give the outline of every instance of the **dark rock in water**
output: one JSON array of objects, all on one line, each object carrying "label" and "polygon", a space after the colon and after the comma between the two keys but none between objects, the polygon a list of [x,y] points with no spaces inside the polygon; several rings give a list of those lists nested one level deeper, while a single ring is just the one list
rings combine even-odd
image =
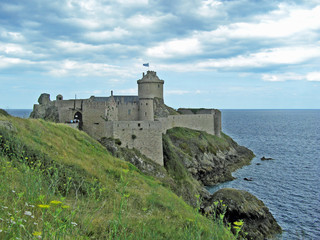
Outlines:
[{"label": "dark rock in water", "polygon": [[262,161],[269,160],[275,160],[272,158],[267,158],[263,156],[261,159]]},{"label": "dark rock in water", "polygon": [[[207,200],[207,204],[211,203],[211,206],[214,206],[213,202],[219,202],[221,199],[224,205],[225,204],[226,211],[225,216],[225,220],[230,223],[233,223],[237,221],[243,220],[244,223],[242,233],[241,232],[243,238],[257,240],[271,237],[282,232],[282,230],[272,215],[262,201],[258,199],[247,191],[228,188],[224,188],[226,189],[221,189],[213,194],[209,200]],[[224,211],[221,209],[217,209],[217,212]],[[208,204],[205,210],[208,211]],[[222,204],[217,206],[222,208]],[[245,236],[244,232],[249,233]]]},{"label": "dark rock in water", "polygon": [[246,178],[245,176],[244,180],[247,181],[253,181],[253,179],[251,178]]},{"label": "dark rock in water", "polygon": [[261,165],[261,163],[257,163],[256,165]]}]

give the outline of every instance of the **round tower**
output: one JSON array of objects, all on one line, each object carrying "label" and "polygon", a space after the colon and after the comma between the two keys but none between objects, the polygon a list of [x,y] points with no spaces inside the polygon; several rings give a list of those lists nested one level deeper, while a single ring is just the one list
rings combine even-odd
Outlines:
[{"label": "round tower", "polygon": [[139,120],[144,121],[144,120],[153,121],[154,119],[153,99],[156,98],[154,97],[159,98],[163,100],[163,87],[164,81],[159,79],[155,72],[153,71],[147,71],[147,75],[143,73],[143,78],[137,81],[138,85],[139,108]]},{"label": "round tower", "polygon": [[152,98],[152,99],[156,97],[162,99],[163,99],[163,89],[164,81],[159,79],[155,72],[153,71],[147,71],[147,75],[143,73],[143,78],[137,81],[138,85],[138,93],[139,99],[148,98]]}]

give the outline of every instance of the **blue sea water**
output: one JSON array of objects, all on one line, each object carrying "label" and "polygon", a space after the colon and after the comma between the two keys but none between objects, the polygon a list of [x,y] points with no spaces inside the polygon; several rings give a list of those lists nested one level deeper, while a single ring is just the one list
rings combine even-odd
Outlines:
[{"label": "blue sea water", "polygon": [[[249,191],[263,201],[267,206],[284,231],[280,239],[320,239],[320,117],[320,110],[222,110],[222,127],[224,132],[230,136],[241,145],[245,146],[252,150],[256,155],[251,164],[240,169],[232,175],[238,179],[224,183],[210,189],[211,193],[223,187],[232,187]],[[7,109],[6,111],[11,115],[25,118],[29,116],[32,110],[26,109]],[[260,161],[262,156],[275,158],[271,161]],[[244,177],[252,178],[253,182],[243,181]]]},{"label": "blue sea water", "polygon": [[[320,110],[222,110],[222,127],[224,132],[230,136],[241,145],[245,146],[252,150],[256,156],[250,165],[244,167],[233,174],[237,179],[233,181],[221,184],[215,187],[209,189],[211,193],[221,188],[229,187],[246,190],[253,194],[263,201],[270,210],[284,231],[280,239],[320,239],[320,118]],[[276,159],[269,161],[261,161],[260,158],[264,156]],[[253,178],[252,182],[242,180],[244,177]],[[261,162],[261,166],[256,164]]]},{"label": "blue sea water", "polygon": [[17,117],[23,118],[27,118],[29,117],[31,112],[32,112],[32,109],[5,109],[5,111],[9,113],[11,115]]}]

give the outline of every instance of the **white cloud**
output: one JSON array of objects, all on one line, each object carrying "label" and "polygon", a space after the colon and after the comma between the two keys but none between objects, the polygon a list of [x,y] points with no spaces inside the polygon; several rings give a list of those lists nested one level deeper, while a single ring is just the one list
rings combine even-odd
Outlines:
[{"label": "white cloud", "polygon": [[94,41],[101,42],[111,40],[117,40],[121,39],[130,35],[129,31],[119,27],[117,27],[111,31],[110,31],[90,32],[84,35],[89,39]]},{"label": "white cloud", "polygon": [[18,58],[8,57],[0,56],[0,68],[3,68],[14,67],[18,65],[22,66],[25,65],[30,65],[34,63],[31,61]]},{"label": "white cloud", "polygon": [[306,75],[306,79],[309,81],[320,81],[320,72],[311,72]]},{"label": "white cloud", "polygon": [[299,80],[316,81],[320,81],[320,72],[311,72],[304,74],[300,74],[289,72],[290,73],[272,74],[262,74],[262,80],[266,81],[275,82],[279,82],[295,80]]},{"label": "white cloud", "polygon": [[49,74],[55,76],[59,77],[68,76],[77,76],[81,77],[92,76],[110,76],[114,77],[117,76],[127,78],[132,78],[132,73],[129,68],[122,68],[118,66],[100,63],[81,62],[69,60],[65,60],[61,62],[42,62],[45,67],[49,69]]},{"label": "white cloud", "polygon": [[101,50],[101,46],[98,46],[84,43],[78,42],[66,41],[58,40],[54,42],[54,43],[59,50],[59,51],[62,50],[65,54],[66,52],[73,53],[86,52],[86,53],[94,51],[98,51]]},{"label": "white cloud", "polygon": [[291,80],[303,80],[304,78],[304,76],[302,75],[290,72],[291,73],[275,74],[262,74],[262,80],[266,81],[275,82],[279,82]]},{"label": "white cloud", "polygon": [[291,47],[275,48],[267,49],[263,51],[246,55],[241,55],[234,57],[222,59],[217,59],[201,62],[197,65],[201,68],[226,68],[257,67],[261,67],[279,64],[294,64],[301,63],[316,57],[320,57],[320,46],[298,46],[296,47]]},{"label": "white cloud", "polygon": [[188,38],[184,39],[176,39],[161,43],[157,46],[147,49],[147,54],[149,57],[162,58],[171,58],[198,54],[202,52],[201,45],[198,39],[194,38]]},{"label": "white cloud", "polygon": [[147,5],[149,2],[149,0],[118,0],[116,1],[120,4],[132,6],[133,5]]},{"label": "white cloud", "polygon": [[6,39],[10,41],[21,41],[25,40],[25,38],[21,33],[17,32],[12,32],[4,30],[1,31],[1,29],[0,29],[1,33],[0,34],[1,37]]},{"label": "white cloud", "polygon": [[257,23],[251,23],[243,22],[233,23],[225,26],[221,26],[216,30],[206,33],[214,37],[237,38],[271,38],[288,37],[300,33],[320,28],[320,23],[319,19],[320,13],[320,5],[312,9],[305,9],[291,8],[290,6],[281,4],[279,10],[270,13],[270,14],[257,17],[256,18]]},{"label": "white cloud", "polygon": [[206,17],[211,18],[221,14],[223,12],[219,11],[219,5],[220,7],[223,3],[221,1],[211,0],[205,0],[201,2],[201,5],[197,11],[198,14],[204,17]]}]

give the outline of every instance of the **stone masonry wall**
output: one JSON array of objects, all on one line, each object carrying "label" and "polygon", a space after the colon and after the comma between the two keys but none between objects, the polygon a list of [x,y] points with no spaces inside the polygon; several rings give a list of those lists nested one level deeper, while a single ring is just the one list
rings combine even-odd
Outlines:
[{"label": "stone masonry wall", "polygon": [[148,157],[157,163],[163,166],[163,159],[162,136],[162,131],[161,122],[147,121],[123,121],[111,122],[105,122],[106,137],[111,137],[120,139],[122,143],[121,145],[122,147],[135,148]]},{"label": "stone masonry wall", "polygon": [[166,133],[167,130],[171,128],[178,127],[183,127],[201,131],[205,131],[210,134],[215,134],[214,127],[214,115],[212,114],[191,114],[189,115],[171,115],[166,118],[158,118],[158,119],[162,124],[162,133]]}]

